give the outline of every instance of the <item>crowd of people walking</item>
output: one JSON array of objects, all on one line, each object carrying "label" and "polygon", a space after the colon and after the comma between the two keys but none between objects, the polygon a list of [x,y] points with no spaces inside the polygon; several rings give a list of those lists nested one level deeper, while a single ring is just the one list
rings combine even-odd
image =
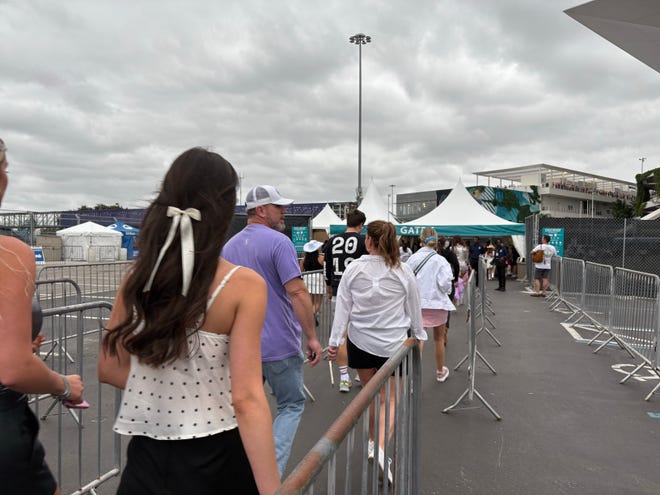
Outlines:
[{"label": "crowd of people walking", "polygon": [[[366,385],[409,336],[424,342],[432,334],[437,382],[444,383],[450,375],[444,356],[451,314],[462,303],[467,280],[483,254],[490,263],[500,291],[505,290],[507,276],[515,275],[517,252],[498,239],[484,241],[443,238],[432,228],[424,228],[418,238],[398,238],[393,223],[367,217],[357,209],[346,214],[347,231],[322,241],[313,240],[305,244],[301,260],[285,230],[286,207],[293,202],[271,185],[257,185],[246,194],[247,226],[225,242],[236,199],[237,174],[231,164],[219,154],[195,147],[177,156],[166,173],[157,196],[147,208],[141,227],[139,255],[119,288],[106,329],[98,362],[99,381],[124,390],[113,430],[130,438],[118,493],[215,493],[220,486],[230,493],[274,494],[286,469],[305,403],[303,367],[317,365],[327,344],[327,358],[338,363],[340,373],[339,392],[349,392],[355,381]],[[83,383],[78,375],[63,376],[52,371],[34,353],[41,339],[31,329],[35,266],[32,250],[15,239],[2,236],[0,242],[4,292],[0,302],[0,429],[5,436],[0,451],[0,473],[7,493],[58,494],[57,488],[37,437],[38,423],[27,405],[26,393],[49,393],[73,407],[83,402]],[[383,480],[392,483],[392,461],[383,455],[393,429],[396,385],[392,376],[389,404],[383,390],[379,418],[370,410],[368,457],[378,462]],[[318,316],[324,296],[332,302],[333,321],[328,343],[317,338]],[[7,186],[7,148],[0,140],[0,201]],[[536,294],[545,294],[547,270],[538,264]],[[263,384],[271,389],[277,406],[273,420]],[[535,249],[552,256],[546,241]],[[25,458],[13,454],[18,451],[29,451]],[[391,425],[384,425],[387,409]],[[358,374],[351,380],[349,368]]]}]

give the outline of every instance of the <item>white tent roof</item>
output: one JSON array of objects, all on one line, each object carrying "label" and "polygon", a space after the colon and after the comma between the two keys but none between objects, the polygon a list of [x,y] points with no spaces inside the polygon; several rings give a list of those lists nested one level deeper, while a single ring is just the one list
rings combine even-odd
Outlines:
[{"label": "white tent roof", "polygon": [[[519,234],[524,232],[524,225],[511,222],[496,215],[482,207],[467,190],[460,179],[445,200],[432,211],[421,217],[403,224],[407,226],[431,226],[439,228],[443,227],[448,228],[446,235],[483,235],[505,235],[514,233]],[[458,230],[452,227],[460,228]]]},{"label": "white tent roof", "polygon": [[379,220],[389,221],[394,224],[399,224],[392,214],[390,214],[387,206],[383,201],[377,190],[372,178],[367,189],[364,197],[358,208],[361,211],[365,214],[367,224],[372,221]]},{"label": "white tent roof", "polygon": [[324,207],[312,220],[312,229],[324,229],[328,230],[330,227],[330,225],[339,225],[345,223],[331,208],[327,202]]},{"label": "white tent roof", "polygon": [[122,237],[121,233],[112,229],[90,221],[57,231],[55,235],[62,236],[88,236],[92,235],[99,236],[103,236]]}]

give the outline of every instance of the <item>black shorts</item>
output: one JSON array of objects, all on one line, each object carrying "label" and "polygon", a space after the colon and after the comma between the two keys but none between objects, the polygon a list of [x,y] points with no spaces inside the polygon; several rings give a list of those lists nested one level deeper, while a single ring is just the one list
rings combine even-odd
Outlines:
[{"label": "black shorts", "polygon": [[547,279],[549,275],[550,271],[550,269],[545,269],[535,268],[535,279],[540,280]]},{"label": "black shorts", "polygon": [[0,444],[0,477],[1,483],[0,492],[7,495],[31,494],[40,495],[53,495],[56,488],[56,482],[45,461],[45,451],[37,437],[39,429],[39,424],[37,418],[28,406],[26,396],[9,390],[0,392],[0,430],[2,437]]},{"label": "black shorts", "polygon": [[[377,356],[362,350],[353,344],[347,335],[346,341],[347,342],[348,366],[354,369],[374,369],[372,368],[380,369],[389,358],[390,357],[385,357]],[[403,362],[399,367],[399,373],[403,373]],[[394,376],[397,370],[391,374]]]},{"label": "black shorts", "polygon": [[146,495],[151,494],[182,495],[193,494],[200,495],[224,493],[242,495],[258,495],[256,484],[240,437],[238,428],[201,438],[178,440],[157,440],[143,436],[133,436],[127,447],[127,463],[122,475],[117,495]]}]

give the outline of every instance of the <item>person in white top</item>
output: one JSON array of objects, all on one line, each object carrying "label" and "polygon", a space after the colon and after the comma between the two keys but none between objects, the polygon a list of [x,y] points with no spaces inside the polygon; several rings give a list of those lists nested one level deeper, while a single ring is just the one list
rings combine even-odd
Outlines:
[{"label": "person in white top", "polygon": [[489,243],[486,248],[485,258],[487,265],[486,269],[487,273],[487,280],[494,280],[495,276],[495,267],[493,262],[494,258],[494,254],[495,246]]},{"label": "person in white top", "polygon": [[453,282],[453,274],[451,266],[445,258],[436,252],[438,237],[436,232],[432,227],[427,227],[422,230],[420,237],[422,247],[410,257],[407,263],[416,275],[420,294],[421,308],[424,327],[428,330],[432,329],[435,348],[436,370],[436,380],[443,383],[450,373],[448,367],[444,366],[448,313],[456,309],[449,296]]},{"label": "person in white top", "polygon": [[469,265],[468,260],[469,255],[469,251],[467,247],[461,237],[455,237],[454,239],[453,250],[458,260],[459,264],[459,275],[462,276],[466,272]]},{"label": "person in white top", "polygon": [[115,432],[132,436],[127,449],[127,463],[123,472],[117,494],[216,494],[218,490],[228,493],[273,494],[280,484],[275,454],[271,414],[262,383],[261,332],[266,310],[266,286],[264,280],[252,270],[234,265],[219,257],[233,213],[236,197],[237,175],[231,164],[219,155],[200,148],[193,148],[180,155],[167,172],[158,196],[147,209],[141,227],[139,256],[120,286],[108,323],[98,364],[99,380],[123,389],[122,403],[114,427]]},{"label": "person in white top", "polygon": [[[367,228],[366,245],[369,255],[364,255],[347,266],[338,287],[335,315],[328,347],[328,359],[334,360],[344,332],[347,328],[348,365],[357,370],[362,385],[366,385],[380,368],[400,347],[407,338],[409,330],[412,336],[422,341],[428,339],[422,324],[422,317],[416,279],[410,267],[400,262],[396,233],[393,224],[383,221],[371,221]],[[388,480],[392,482],[389,461],[386,469],[383,451],[385,443],[385,431],[393,432],[394,416],[394,378],[390,379],[390,425],[385,428],[385,394],[383,389],[380,396],[379,461],[382,472],[388,470]],[[373,419],[370,423],[370,458],[373,458],[374,424]]]},{"label": "person in white top", "polygon": [[544,235],[542,239],[542,243],[538,245],[531,251],[532,255],[538,251],[543,251],[543,261],[535,263],[535,293],[531,294],[532,297],[546,297],[546,291],[548,284],[548,278],[551,267],[551,261],[552,257],[557,255],[557,251],[555,247],[550,244],[551,237],[548,235]]}]

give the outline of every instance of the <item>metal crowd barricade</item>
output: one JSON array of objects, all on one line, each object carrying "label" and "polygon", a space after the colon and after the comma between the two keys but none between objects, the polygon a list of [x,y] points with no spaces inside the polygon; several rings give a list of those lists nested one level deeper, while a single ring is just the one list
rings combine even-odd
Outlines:
[{"label": "metal crowd barricade", "polygon": [[610,322],[610,313],[613,276],[613,268],[608,265],[598,264],[590,262],[585,262],[585,278],[582,310],[585,314],[602,332],[608,329]]},{"label": "metal crowd barricade", "polygon": [[566,321],[570,320],[576,315],[582,315],[582,314],[585,274],[585,264],[584,260],[573,259],[569,258],[562,258],[562,273],[560,281],[560,293],[559,302],[552,309],[557,309],[561,303],[572,312]]},{"label": "metal crowd barricade", "polygon": [[[489,336],[498,346],[502,346],[501,342],[494,335],[488,325],[489,323],[492,328],[496,327],[493,321],[489,318],[488,313],[489,312],[493,315],[495,314],[486,289],[487,284],[484,281],[477,289],[475,281],[475,286],[479,303],[475,306],[475,319],[480,318],[481,322],[480,328],[477,331],[477,336],[482,332],[486,332]],[[479,280],[483,281],[487,280],[487,263],[485,257],[481,256],[478,266],[479,274]]]},{"label": "metal crowd barricade", "polygon": [[[82,295],[81,290],[77,283],[70,279],[56,279],[54,280],[37,280],[35,283],[35,297],[40,309],[66,306],[73,304],[78,304],[82,302]],[[40,349],[48,348],[44,360],[47,359],[53,352],[59,348],[64,352],[66,357],[71,363],[75,362],[74,357],[67,350],[67,339],[66,335],[63,339],[57,339],[56,336],[51,334],[49,339],[44,335],[45,340],[41,345]]]},{"label": "metal crowd barricade", "polygon": [[[660,379],[660,357],[658,353],[658,342],[660,338],[660,278],[656,275],[634,271],[622,268],[616,268],[614,272],[613,292],[611,302],[610,333],[623,343],[627,349],[641,359],[641,363],[620,382],[624,383],[632,376],[643,367],[648,366]],[[648,401],[660,386],[660,382],[644,399]]]},{"label": "metal crowd barricade", "polygon": [[560,299],[560,289],[562,266],[562,258],[558,256],[553,256],[551,259],[551,268],[548,281],[548,290],[546,290],[547,297],[546,299],[546,303],[551,306]]},{"label": "metal crowd barricade", "polygon": [[[316,270],[314,271],[306,271],[301,274],[303,278],[312,298],[312,304],[315,305],[315,297],[320,300],[320,304],[315,312],[315,320],[317,337],[322,346],[324,346],[323,351],[326,352],[332,325],[334,303],[328,300],[326,293],[326,287],[323,270]],[[329,374],[332,387],[334,385],[333,363],[328,361]]]},{"label": "metal crowd barricade", "polygon": [[[112,307],[110,302],[96,301],[59,307],[43,309],[44,327],[49,327],[59,345],[57,349],[63,349],[64,341],[75,337],[75,363],[71,364],[62,351],[51,352],[45,361],[55,371],[62,374],[80,374],[85,384],[84,397],[90,405],[89,409],[68,409],[60,402],[47,395],[42,395],[32,402],[36,413],[41,419],[40,440],[44,445],[49,463],[54,469],[61,492],[76,495],[87,493],[96,494],[97,487],[120,472],[121,460],[121,445],[119,435],[114,434],[108,426],[118,411],[121,398],[121,392],[98,382],[96,369],[104,323]],[[40,403],[48,399],[52,400],[45,414],[40,412]],[[51,412],[57,416],[54,422]],[[115,445],[109,450],[107,445]],[[76,329],[72,336],[71,328]]]},{"label": "metal crowd barricade", "polygon": [[490,369],[496,375],[495,369],[482,357],[477,348],[477,337],[478,333],[476,321],[476,311],[480,303],[481,298],[479,289],[483,290],[484,283],[481,284],[482,288],[477,288],[474,273],[469,277],[467,294],[468,320],[468,354],[461,362],[468,361],[468,387],[459,397],[455,402],[443,410],[442,413],[447,413],[454,409],[467,397],[469,402],[473,401],[475,395],[497,420],[501,420],[501,416],[497,412],[483,397],[478,391],[475,386],[476,364],[476,358],[479,357]]},{"label": "metal crowd barricade", "polygon": [[82,302],[82,291],[80,287],[74,280],[67,278],[58,279],[40,280],[35,281],[35,297],[39,302],[41,307],[60,307],[72,304],[77,304]]},{"label": "metal crowd barricade", "polygon": [[582,311],[584,316],[588,318],[592,327],[593,327],[599,332],[587,343],[590,345],[595,342],[604,334],[609,335],[609,338],[600,344],[593,352],[596,353],[613,340],[623,349],[630,353],[633,358],[634,356],[627,347],[616,334],[610,331],[610,325],[614,276],[613,275],[614,271],[612,267],[608,265],[598,264],[590,262],[585,262],[585,277]]},{"label": "metal crowd barricade", "polygon": [[80,286],[84,299],[113,300],[121,281],[132,263],[130,261],[107,263],[87,263],[56,265],[49,265],[38,267],[37,281],[45,280],[68,279],[74,280]]},{"label": "metal crowd barricade", "polygon": [[[477,328],[477,321],[481,322],[475,332],[474,340],[476,346],[476,340],[482,332],[486,332],[489,336],[498,346],[502,345],[488,327],[488,322],[494,329],[495,325],[489,317],[487,313],[495,314],[490,305],[486,288],[486,283],[481,283],[477,288],[476,283],[477,278],[475,277],[473,282],[474,286],[470,291],[470,280],[468,280],[468,288],[466,288],[468,313],[470,324],[474,323]],[[486,280],[485,276],[487,268],[487,262],[483,256],[479,259],[478,268],[479,280]],[[475,355],[490,369],[493,374],[498,374],[494,368],[475,347]],[[471,356],[469,344],[468,347],[468,352],[454,367],[455,372],[461,367],[463,363],[468,362]],[[468,344],[471,337],[468,328]],[[474,272],[470,276],[471,279],[475,275]]]},{"label": "metal crowd barricade", "polygon": [[[276,495],[313,494],[316,489],[329,495],[340,493],[347,495],[354,493],[363,495],[376,494],[416,495],[420,493],[421,469],[420,447],[421,415],[421,366],[418,340],[409,337],[393,356],[386,362],[348,405],[327,431],[283,482],[282,486],[276,491]],[[386,473],[383,480],[379,483],[378,441],[376,441],[374,463],[369,463],[368,456],[369,424],[370,409],[374,408],[374,418],[380,418],[380,395],[384,395],[386,405],[394,395],[394,412],[386,406],[384,426],[386,438],[393,437],[384,446],[384,458],[393,457],[393,486],[388,485]],[[375,420],[373,438],[379,438],[380,422]],[[393,431],[389,430],[390,414],[395,414]],[[362,427],[357,425],[362,419]]]}]

